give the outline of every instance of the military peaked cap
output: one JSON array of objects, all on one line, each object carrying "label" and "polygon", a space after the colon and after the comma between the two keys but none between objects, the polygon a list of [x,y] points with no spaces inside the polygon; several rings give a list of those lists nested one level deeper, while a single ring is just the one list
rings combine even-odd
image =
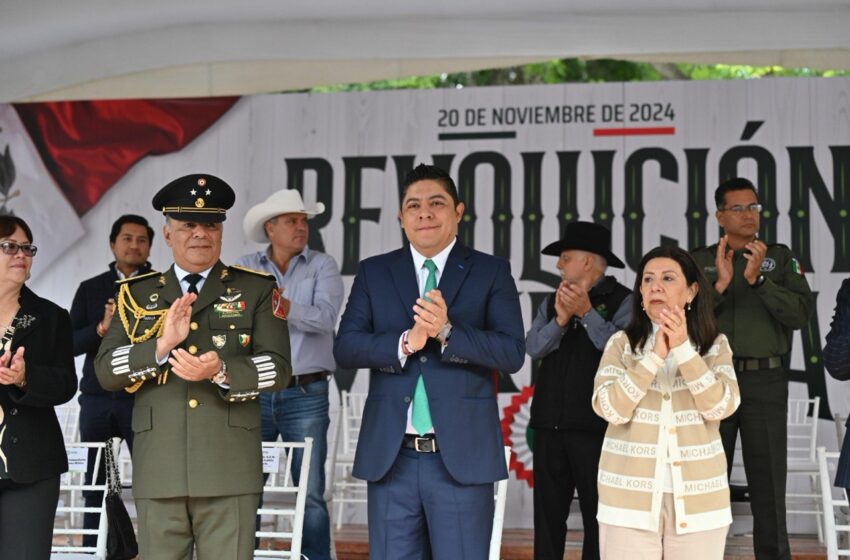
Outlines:
[{"label": "military peaked cap", "polygon": [[223,222],[226,218],[226,210],[232,207],[235,201],[235,194],[232,188],[223,180],[215,176],[207,174],[192,174],[175,179],[162,188],[154,197],[152,203],[155,209],[172,218],[183,221],[206,223]]}]

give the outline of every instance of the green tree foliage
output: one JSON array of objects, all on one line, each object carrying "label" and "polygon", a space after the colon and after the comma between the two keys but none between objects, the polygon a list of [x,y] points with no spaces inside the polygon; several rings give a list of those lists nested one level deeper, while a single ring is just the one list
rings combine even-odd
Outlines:
[{"label": "green tree foliage", "polygon": [[684,80],[749,79],[765,77],[813,77],[850,76],[850,70],[817,70],[806,68],[785,68],[777,66],[758,67],[739,65],[658,64],[608,59],[597,59],[589,60],[569,58],[511,67],[475,71],[370,82],[316,87],[311,90],[319,92],[381,90],[388,89],[422,89],[535,84],[618,82],[676,79]]}]

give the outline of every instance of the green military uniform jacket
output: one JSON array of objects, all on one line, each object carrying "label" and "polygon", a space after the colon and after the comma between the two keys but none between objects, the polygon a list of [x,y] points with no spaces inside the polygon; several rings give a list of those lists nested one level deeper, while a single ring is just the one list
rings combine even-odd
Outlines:
[{"label": "green military uniform jacket", "polygon": [[713,289],[718,276],[715,264],[717,244],[708,247],[695,250],[692,255],[710,283],[719,330],[729,338],[735,358],[758,358],[781,357],[790,352],[792,331],[806,325],[814,308],[814,299],[799,263],[787,246],[779,244],[769,245],[761,269],[765,282],[756,288],[750,286],[742,274],[748,262],[743,255],[743,249],[733,253],[733,278],[723,295]]},{"label": "green military uniform jacket", "polygon": [[[198,355],[214,349],[226,364],[230,385],[228,390],[209,381],[187,382],[173,373],[163,374],[169,365],[158,366],[155,354],[156,336],[132,345],[119,314],[113,319],[95,360],[97,378],[105,390],[120,390],[144,380],[135,397],[132,426],[135,435],[133,454],[133,493],[136,498],[205,497],[260,493],[263,487],[259,396],[260,391],[276,391],[286,387],[292,372],[287,323],[273,314],[274,279],[269,275],[228,267],[218,262],[207,277],[193,307],[189,334],[180,347]],[[149,311],[165,310],[183,293],[172,266],[166,273],[153,273],[126,281],[133,299],[139,307]],[[125,316],[136,337],[155,324],[157,316],[143,317],[134,332],[135,317],[128,311]]]}]

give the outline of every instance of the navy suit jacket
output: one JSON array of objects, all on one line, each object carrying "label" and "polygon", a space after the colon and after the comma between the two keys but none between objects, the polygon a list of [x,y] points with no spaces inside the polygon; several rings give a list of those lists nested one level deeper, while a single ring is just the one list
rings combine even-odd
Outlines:
[{"label": "navy suit jacket", "polygon": [[507,477],[492,370],[514,373],[523,366],[525,351],[523,325],[517,290],[507,261],[470,249],[457,242],[451,251],[438,286],[448,306],[448,315],[453,327],[448,343],[442,353],[439,342],[432,339],[418,352],[408,357],[403,367],[398,358],[399,336],[414,325],[412,308],[419,294],[412,256],[408,247],[364,260],[360,264],[335,341],[334,354],[340,368],[370,368],[369,392],[365,405],[353,470],[354,476],[370,481],[380,480],[389,471],[399,452],[407,422],[407,414],[418,377],[423,376],[441,457],[449,473],[460,484],[490,483]]},{"label": "navy suit jacket", "polygon": [[[119,278],[113,261],[106,272],[84,281],[80,285],[74,297],[70,312],[73,334],[73,351],[75,356],[85,354],[80,390],[83,394],[100,395],[111,395],[115,398],[132,399],[133,395],[124,391],[109,392],[102,389],[96,377],[94,369],[94,360],[102,340],[96,331],[96,327],[103,317],[105,304],[110,297],[116,297],[117,289],[116,282]],[[146,263],[139,269],[139,274],[145,274],[151,270],[150,263]],[[113,320],[119,321],[117,313]]]}]

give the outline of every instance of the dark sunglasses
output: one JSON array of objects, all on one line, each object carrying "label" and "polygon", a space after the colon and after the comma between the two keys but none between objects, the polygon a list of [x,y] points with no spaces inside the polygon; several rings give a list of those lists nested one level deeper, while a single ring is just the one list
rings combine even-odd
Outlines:
[{"label": "dark sunglasses", "polygon": [[0,250],[7,255],[16,255],[19,250],[26,256],[30,257],[34,257],[37,251],[37,247],[29,243],[21,244],[11,241],[7,241],[0,243]]}]

